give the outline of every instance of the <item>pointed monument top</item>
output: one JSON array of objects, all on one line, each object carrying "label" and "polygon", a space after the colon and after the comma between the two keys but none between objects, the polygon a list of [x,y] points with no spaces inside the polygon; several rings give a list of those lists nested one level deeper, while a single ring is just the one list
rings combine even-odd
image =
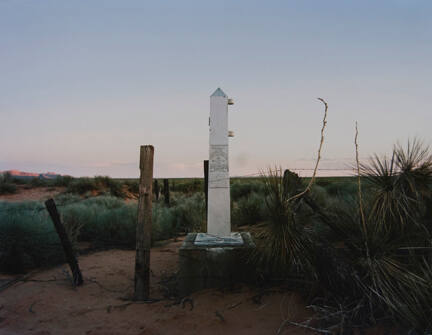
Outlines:
[{"label": "pointed monument top", "polygon": [[219,88],[217,88],[213,94],[212,93],[211,97],[219,96],[223,97],[227,97],[227,95]]}]

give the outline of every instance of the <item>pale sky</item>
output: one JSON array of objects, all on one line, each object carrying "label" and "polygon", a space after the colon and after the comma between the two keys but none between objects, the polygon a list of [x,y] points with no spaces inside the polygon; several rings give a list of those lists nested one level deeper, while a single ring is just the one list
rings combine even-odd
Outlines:
[{"label": "pale sky", "polygon": [[432,0],[334,1],[286,1],[196,1],[0,0],[0,170],[15,169],[34,172],[52,171],[75,176],[108,175],[114,177],[138,177],[139,146],[143,144],[155,145],[155,177],[179,177],[202,176],[202,161],[208,158],[208,132],[209,96],[220,86],[236,103],[230,110],[230,128],[236,135],[230,141],[230,175],[252,174],[269,166],[313,168],[319,142],[323,108],[317,97],[325,98],[329,104],[328,123],[322,157],[322,168],[343,168],[354,160],[355,154],[353,141],[355,121],[359,124],[360,157],[366,158],[373,153],[389,153],[394,143],[416,136],[431,144],[432,134]]}]

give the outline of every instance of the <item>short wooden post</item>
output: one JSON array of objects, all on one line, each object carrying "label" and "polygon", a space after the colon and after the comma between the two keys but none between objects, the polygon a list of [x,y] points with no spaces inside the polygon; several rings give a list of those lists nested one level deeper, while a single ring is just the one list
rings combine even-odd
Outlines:
[{"label": "short wooden post", "polygon": [[206,217],[207,219],[208,211],[208,185],[209,167],[209,162],[208,160],[204,160],[204,191],[205,195],[206,213]]},{"label": "short wooden post", "polygon": [[159,200],[160,190],[159,186],[158,181],[156,178],[154,181],[154,192],[156,200],[157,201]]},{"label": "short wooden post", "polygon": [[164,184],[163,188],[164,194],[164,200],[166,205],[169,206],[170,206],[170,192],[169,183],[169,179],[164,179]]},{"label": "short wooden post", "polygon": [[83,280],[81,272],[78,263],[73,251],[72,245],[62,223],[61,224],[60,216],[57,210],[55,203],[53,199],[50,199],[45,202],[45,205],[49,213],[55,227],[57,233],[59,237],[65,253],[66,259],[69,265],[72,272],[73,278],[73,283],[75,286],[79,286],[83,284]]},{"label": "short wooden post", "polygon": [[135,276],[135,300],[149,300],[150,282],[150,257],[151,239],[152,217],[152,191],[153,165],[154,147],[150,145],[140,147],[140,178],[139,191],[138,214],[136,237],[136,253]]}]

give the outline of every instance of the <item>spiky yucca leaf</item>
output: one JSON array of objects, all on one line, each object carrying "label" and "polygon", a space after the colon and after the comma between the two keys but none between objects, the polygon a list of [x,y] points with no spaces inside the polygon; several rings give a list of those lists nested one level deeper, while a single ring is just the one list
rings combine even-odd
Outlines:
[{"label": "spiky yucca leaf", "polygon": [[268,169],[268,174],[264,176],[264,180],[267,197],[266,196],[267,221],[258,227],[255,234],[255,240],[258,247],[252,256],[252,260],[256,262],[264,271],[274,273],[287,273],[294,270],[296,271],[305,270],[310,271],[312,268],[311,252],[312,248],[312,242],[306,230],[304,217],[302,217],[300,198],[296,201],[289,201],[290,197],[298,192],[302,184],[298,176],[290,172],[283,174],[281,169]]},{"label": "spiky yucca leaf", "polygon": [[[349,301],[354,302],[355,307],[362,305],[361,309],[354,309],[344,314],[345,321],[353,324],[360,322],[367,324],[367,320],[371,320],[383,317],[393,316],[408,328],[420,330],[430,329],[432,317],[432,295],[430,267],[424,265],[425,259],[423,255],[415,253],[416,245],[421,245],[421,238],[425,239],[422,228],[414,225],[404,234],[400,234],[390,229],[375,229],[376,222],[372,221],[370,213],[371,207],[365,206],[367,235],[363,234],[359,211],[355,207],[355,203],[349,203],[344,206],[333,208],[329,225],[340,241],[343,241],[343,247],[333,248],[332,258],[338,260],[337,266],[330,260],[322,260],[328,266],[318,267],[318,279],[325,289],[330,290],[331,298],[326,304],[338,303],[349,297]],[[369,249],[369,259],[365,249],[366,244]],[[368,243],[363,243],[366,238]]]},{"label": "spiky yucca leaf", "polygon": [[399,145],[394,147],[391,159],[374,155],[368,164],[361,164],[361,173],[364,178],[372,184],[373,196],[370,213],[370,220],[375,221],[374,231],[383,229],[388,230],[399,229],[401,234],[404,230],[406,225],[410,223],[418,224],[424,210],[424,200],[431,197],[430,183],[432,179],[432,157],[428,148],[419,141],[415,139],[412,141],[408,141],[406,149]]},{"label": "spiky yucca leaf", "polygon": [[396,164],[400,172],[398,180],[399,183],[398,188],[408,197],[418,200],[423,200],[424,197],[429,198],[431,195],[430,183],[432,178],[432,155],[429,147],[424,145],[421,141],[415,139],[408,142],[406,148],[403,148],[400,144],[396,144],[394,148],[394,152],[396,160]]}]

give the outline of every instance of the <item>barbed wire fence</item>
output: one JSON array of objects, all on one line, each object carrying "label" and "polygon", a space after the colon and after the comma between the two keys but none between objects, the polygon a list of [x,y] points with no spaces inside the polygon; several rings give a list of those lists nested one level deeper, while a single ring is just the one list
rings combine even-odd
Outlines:
[{"label": "barbed wire fence", "polygon": [[[261,172],[251,173],[239,175],[234,175],[229,177],[228,179],[241,178],[254,177],[258,177],[265,176],[266,172],[262,170]],[[33,216],[40,212],[46,211],[46,207],[43,205],[38,206],[33,206],[29,208],[19,208],[20,211],[33,212]],[[63,207],[85,202],[89,198],[82,198],[82,199],[71,201],[67,201],[63,203],[56,203],[56,207]],[[13,202],[3,201],[0,198],[0,205],[2,202],[8,204],[8,208],[0,208],[0,212],[15,211],[18,209],[13,205],[21,202]],[[339,171],[352,172],[351,176],[355,176],[354,175],[353,169],[347,168],[319,168],[318,171],[326,171],[335,172]],[[288,170],[296,172],[307,171],[313,171],[313,168],[285,168],[284,170],[288,169]],[[221,178],[219,179],[212,179],[211,182],[225,180],[228,178]],[[192,179],[201,179],[201,177],[191,178]],[[153,178],[156,179],[162,179],[160,178]],[[328,177],[327,175],[322,177]],[[37,203],[39,201],[33,201]]]}]

